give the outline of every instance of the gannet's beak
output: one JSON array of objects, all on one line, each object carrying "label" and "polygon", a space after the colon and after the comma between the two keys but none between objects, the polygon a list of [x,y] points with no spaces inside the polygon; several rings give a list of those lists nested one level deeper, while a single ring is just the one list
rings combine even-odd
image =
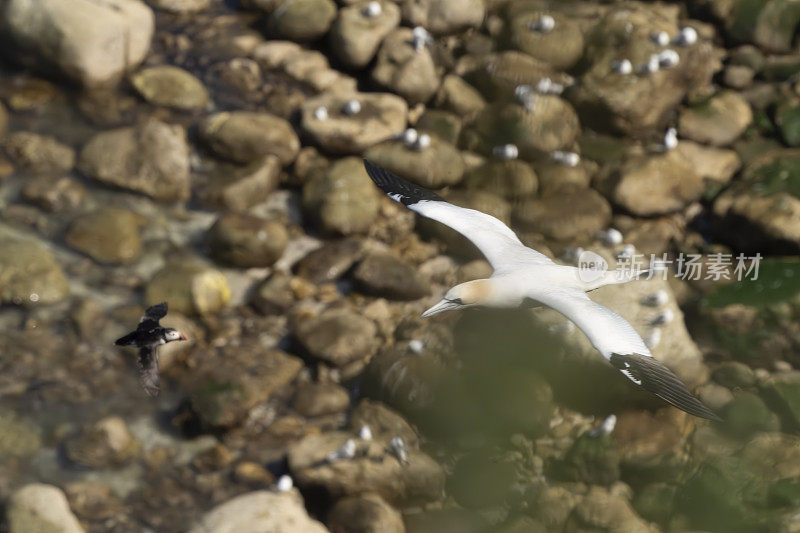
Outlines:
[{"label": "gannet's beak", "polygon": [[444,299],[422,313],[421,317],[426,317],[434,315],[442,312],[459,308],[461,305],[455,302],[448,300]]}]

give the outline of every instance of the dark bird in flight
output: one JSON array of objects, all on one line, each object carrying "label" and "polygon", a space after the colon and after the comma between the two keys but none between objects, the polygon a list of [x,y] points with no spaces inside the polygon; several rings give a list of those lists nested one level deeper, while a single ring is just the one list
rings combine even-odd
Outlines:
[{"label": "dark bird in flight", "polygon": [[154,397],[158,395],[160,390],[159,383],[158,357],[157,352],[161,345],[174,341],[184,341],[188,339],[182,333],[172,328],[165,328],[159,325],[159,320],[167,314],[167,303],[163,302],[148,308],[139,323],[136,330],[116,340],[114,345],[121,346],[131,346],[139,348],[139,357],[138,364],[140,372],[140,382],[145,391],[149,396]]}]

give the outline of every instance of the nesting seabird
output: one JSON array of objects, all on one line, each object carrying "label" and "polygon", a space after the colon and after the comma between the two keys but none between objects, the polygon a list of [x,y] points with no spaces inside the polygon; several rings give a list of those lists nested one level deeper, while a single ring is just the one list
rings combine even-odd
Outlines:
[{"label": "nesting seabird", "polygon": [[159,383],[159,375],[157,350],[161,345],[174,341],[183,341],[187,340],[184,334],[172,328],[164,328],[158,323],[167,313],[167,303],[163,302],[148,308],[139,323],[136,330],[116,340],[114,345],[121,346],[131,346],[139,348],[139,358],[138,362],[140,373],[140,382],[146,393],[150,396],[154,397],[158,395],[160,390]]},{"label": "nesting seabird", "polygon": [[622,283],[636,279],[635,275],[624,276],[614,271],[593,272],[591,276],[586,276],[576,267],[557,264],[543,254],[523,245],[511,229],[495,217],[475,210],[459,207],[445,201],[435,193],[413,184],[369,161],[365,161],[366,170],[375,184],[394,200],[423,216],[445,224],[467,237],[483,254],[494,269],[490,278],[465,282],[449,289],[442,300],[422,314],[424,318],[445,311],[477,306],[504,308],[518,307],[531,300],[556,310],[578,326],[597,350],[615,367],[634,383],[678,408],[698,417],[715,420],[720,418],[696,398],[670,369],[653,357],[645,343],[630,323],[616,313],[589,299],[585,292],[610,284]]}]

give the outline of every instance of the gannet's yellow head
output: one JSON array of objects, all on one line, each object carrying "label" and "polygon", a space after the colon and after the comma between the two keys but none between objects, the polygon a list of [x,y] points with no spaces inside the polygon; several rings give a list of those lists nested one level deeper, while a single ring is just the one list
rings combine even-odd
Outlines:
[{"label": "gannet's yellow head", "polygon": [[452,288],[447,292],[442,300],[424,312],[421,317],[431,316],[441,312],[473,306],[484,305],[488,300],[490,293],[490,284],[488,280],[483,279],[466,282],[458,285]]}]

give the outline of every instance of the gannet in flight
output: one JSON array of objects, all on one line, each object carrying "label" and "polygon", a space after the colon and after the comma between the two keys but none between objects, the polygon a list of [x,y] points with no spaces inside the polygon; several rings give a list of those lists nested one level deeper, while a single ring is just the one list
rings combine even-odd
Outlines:
[{"label": "gannet in flight", "polygon": [[450,204],[434,193],[407,181],[365,159],[366,170],[373,182],[391,198],[423,216],[443,223],[467,237],[483,254],[495,270],[490,278],[465,282],[450,289],[441,301],[421,314],[424,318],[444,311],[475,306],[506,308],[519,306],[530,301],[545,305],[557,311],[576,324],[603,356],[633,382],[678,408],[698,417],[714,420],[721,419],[690,393],[677,376],[663,364],[654,358],[642,339],[628,321],[605,307],[592,301],[585,293],[605,285],[634,280],[636,276],[620,276],[614,272],[603,272],[586,282],[575,267],[556,264],[546,256],[524,245],[509,227],[491,215]]}]

